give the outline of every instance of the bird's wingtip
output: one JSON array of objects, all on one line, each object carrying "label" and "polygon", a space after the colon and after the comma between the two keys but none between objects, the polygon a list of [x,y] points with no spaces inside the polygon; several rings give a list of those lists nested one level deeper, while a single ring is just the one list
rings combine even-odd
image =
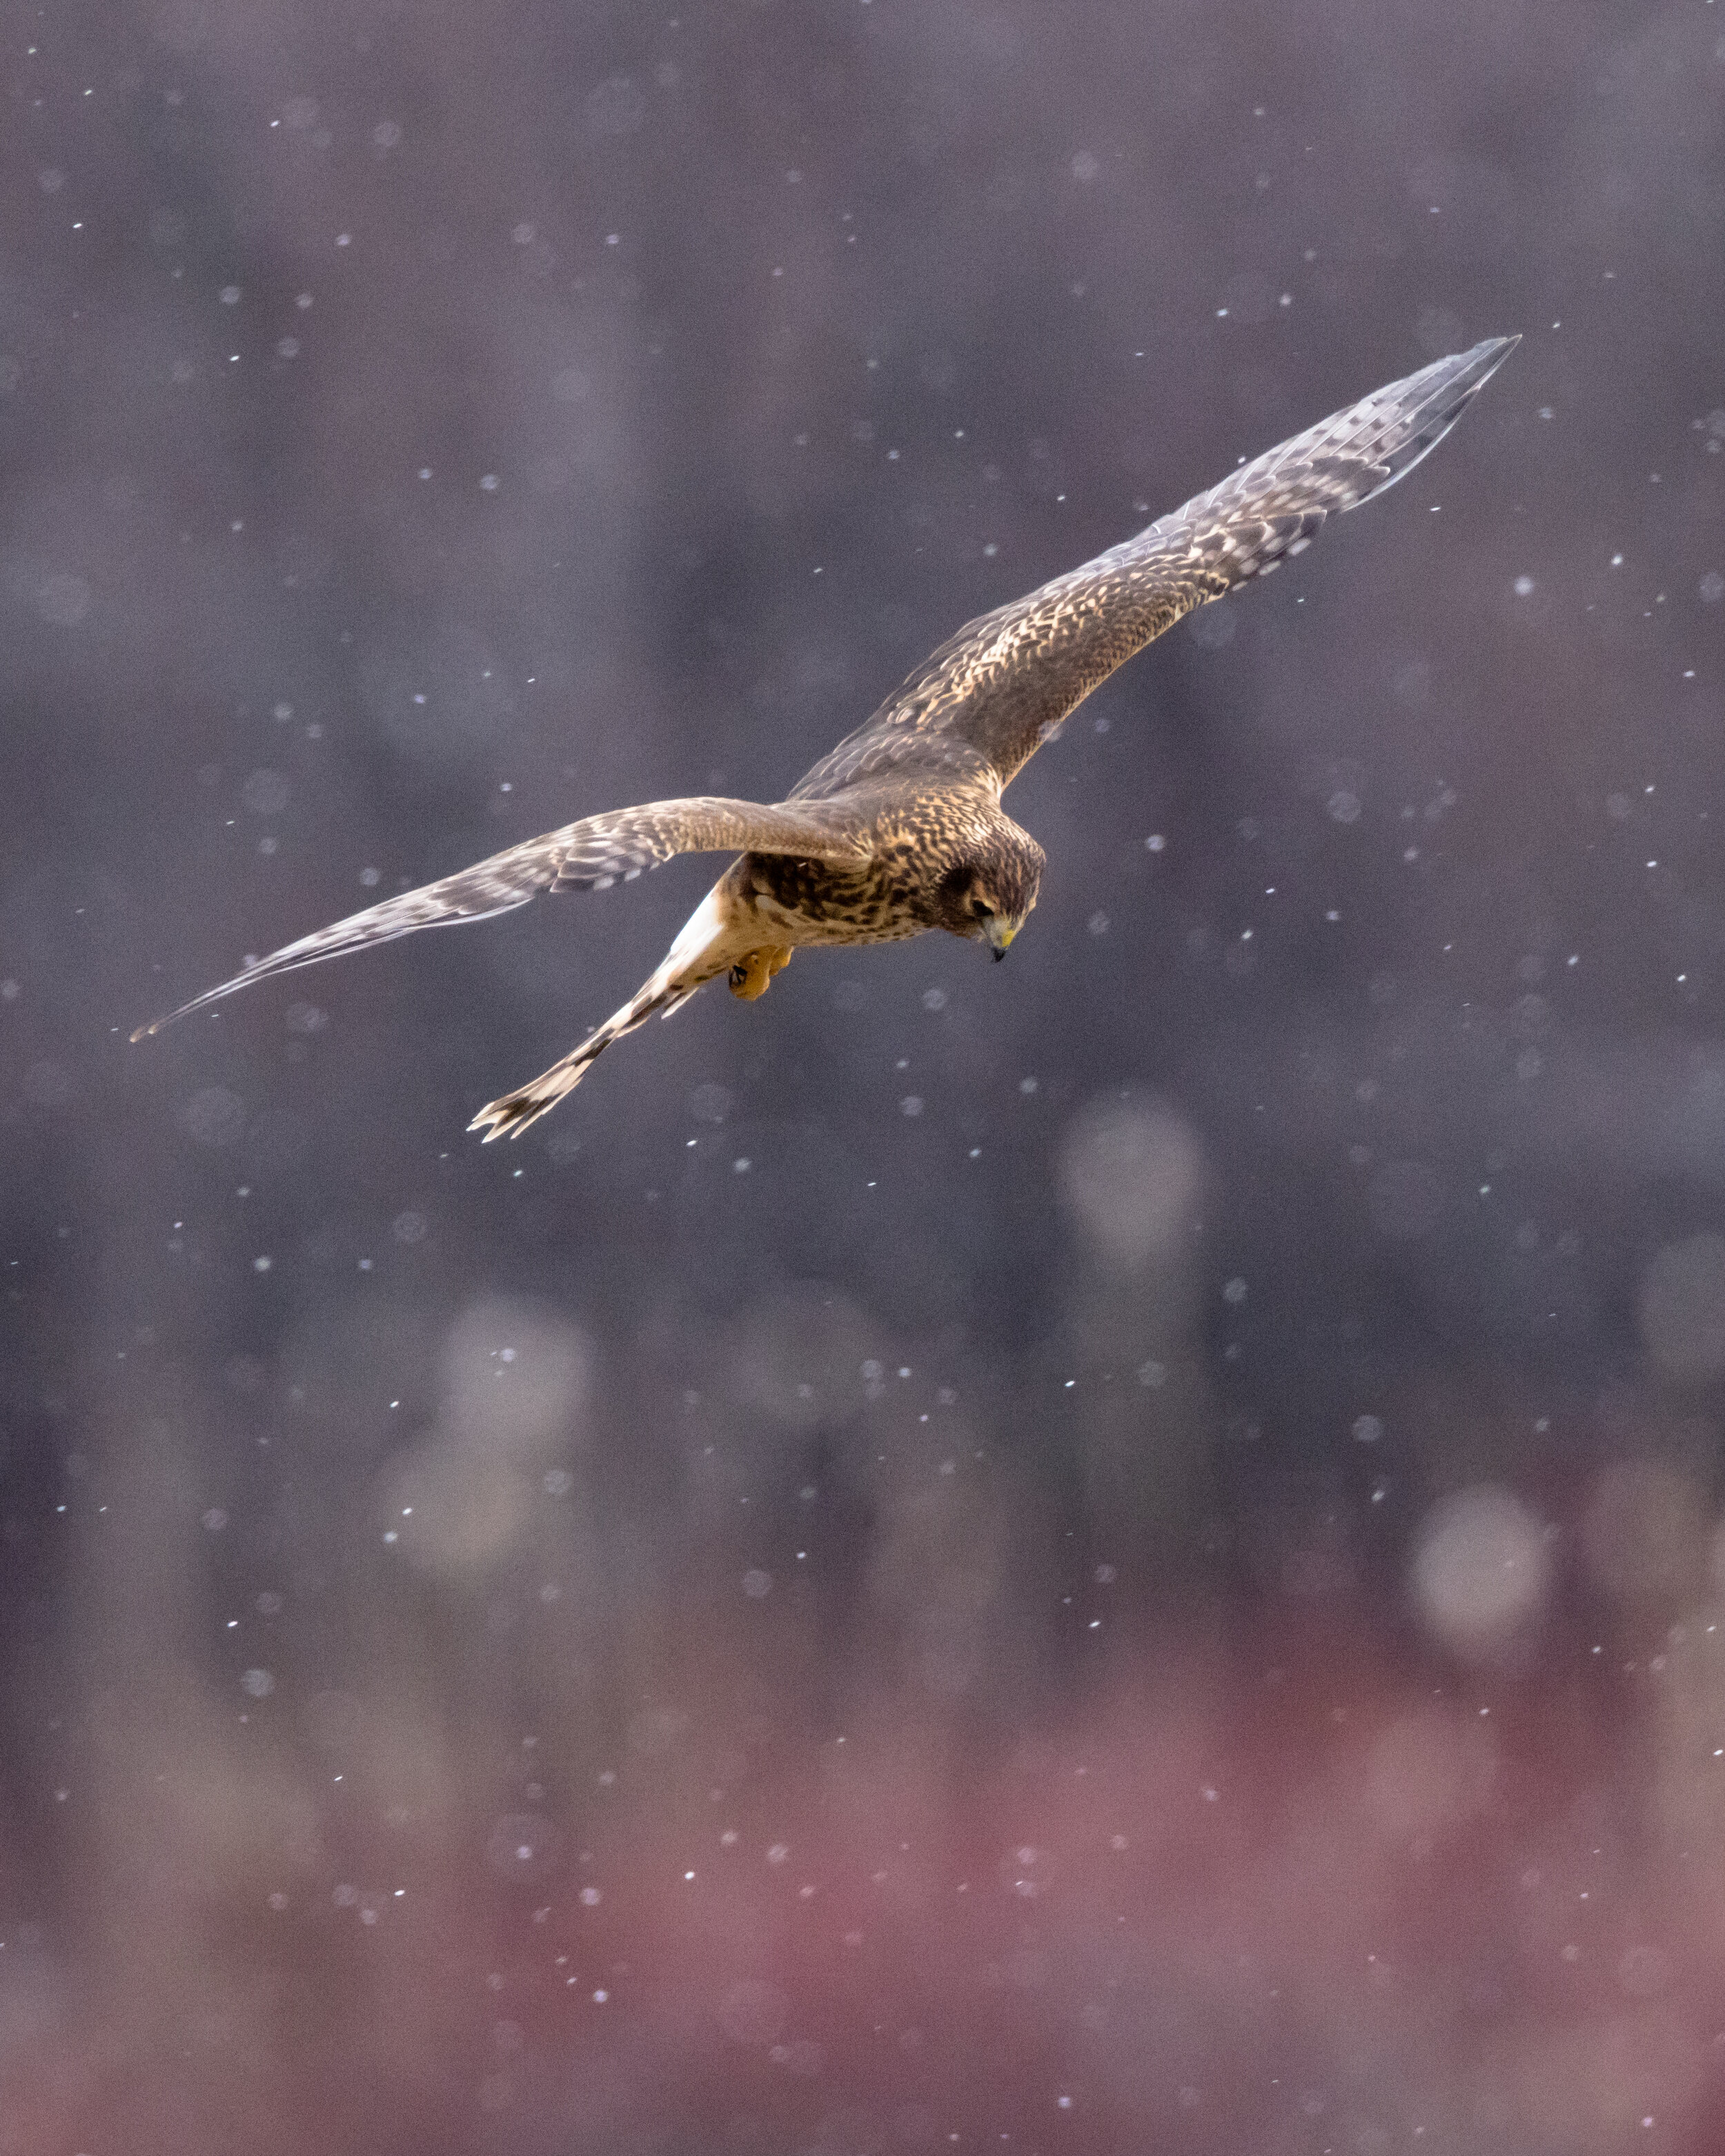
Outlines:
[{"label": "bird's wingtip", "polygon": [[1522,332],[1513,332],[1483,339],[1462,357],[1465,362],[1471,362],[1476,386],[1484,382],[1511,355],[1522,340]]}]

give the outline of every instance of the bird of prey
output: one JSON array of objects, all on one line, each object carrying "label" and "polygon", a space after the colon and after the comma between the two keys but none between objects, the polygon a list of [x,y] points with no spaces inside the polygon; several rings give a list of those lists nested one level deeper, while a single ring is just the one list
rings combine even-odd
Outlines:
[{"label": "bird of prey", "polygon": [[463,871],[387,900],[279,950],[133,1034],[134,1040],[256,981],[427,927],[488,917],[525,904],[542,891],[604,890],[678,855],[722,850],[737,855],[679,933],[663,962],[623,1007],[543,1075],[480,1110],[470,1129],[516,1137],[576,1086],[603,1050],[655,1014],[668,1014],[720,973],[740,998],[757,998],[798,947],[902,940],[938,927],[1004,954],[1035,902],[1045,854],[999,806],[1004,788],[1084,697],[1125,660],[1190,611],[1303,551],[1327,518],[1357,507],[1396,483],[1441,439],[1519,339],[1492,338],[1391,383],[1235,470],[1218,485],[1092,560],[965,626],[933,653],[875,713],[773,805],[718,797],[669,799],[590,817],[513,846]]}]

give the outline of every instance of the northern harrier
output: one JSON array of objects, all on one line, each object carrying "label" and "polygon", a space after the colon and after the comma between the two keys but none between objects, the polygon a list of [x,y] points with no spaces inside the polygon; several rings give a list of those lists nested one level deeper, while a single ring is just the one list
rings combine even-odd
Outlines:
[{"label": "northern harrier", "polygon": [[544,1075],[480,1110],[470,1128],[516,1136],[574,1087],[603,1049],[655,1013],[668,1014],[721,973],[740,998],[757,998],[798,947],[901,940],[939,927],[1004,954],[1035,902],[1045,854],[999,808],[1003,789],[1080,701],[1122,662],[1191,610],[1302,551],[1327,518],[1368,501],[1400,479],[1441,439],[1518,340],[1493,338],[1388,386],[1256,459],[1147,529],[1013,603],[971,622],[931,655],[869,721],[815,765],[778,804],[704,797],[661,801],[587,819],[511,847],[459,873],[392,898],[279,950],[131,1036],[135,1040],[258,980],[429,927],[483,918],[524,905],[538,892],[608,888],[681,853],[737,853],[649,979],[626,1004]]}]

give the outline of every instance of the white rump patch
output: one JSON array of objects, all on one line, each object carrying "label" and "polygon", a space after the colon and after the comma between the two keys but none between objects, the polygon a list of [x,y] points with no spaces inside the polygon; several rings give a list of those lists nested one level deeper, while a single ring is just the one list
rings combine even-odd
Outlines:
[{"label": "white rump patch", "polygon": [[726,926],[715,891],[711,890],[679,932],[665,962],[665,971],[674,973],[687,968],[692,970],[706,953],[723,943],[726,937]]}]

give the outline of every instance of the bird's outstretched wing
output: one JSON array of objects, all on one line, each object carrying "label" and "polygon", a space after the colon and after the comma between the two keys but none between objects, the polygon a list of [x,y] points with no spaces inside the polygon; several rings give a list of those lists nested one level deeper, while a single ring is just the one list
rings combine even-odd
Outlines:
[{"label": "bird's outstretched wing", "polygon": [[683,853],[748,850],[852,862],[867,858],[871,844],[868,816],[841,801],[770,805],[718,798],[691,798],[648,803],[589,818],[512,847],[454,875],[394,896],[276,951],[177,1009],[135,1030],[134,1041],[255,982],[425,928],[485,918],[523,906],[539,892],[607,888]]},{"label": "bird's outstretched wing", "polygon": [[1015,602],[968,624],[932,655],[872,718],[815,766],[793,791],[793,799],[818,799],[896,767],[951,761],[968,750],[984,759],[1003,787],[1081,699],[1127,658],[1194,608],[1303,550],[1327,520],[1373,498],[1410,470],[1449,430],[1519,338],[1492,338],[1384,388],[1255,459],[1142,532]]}]

